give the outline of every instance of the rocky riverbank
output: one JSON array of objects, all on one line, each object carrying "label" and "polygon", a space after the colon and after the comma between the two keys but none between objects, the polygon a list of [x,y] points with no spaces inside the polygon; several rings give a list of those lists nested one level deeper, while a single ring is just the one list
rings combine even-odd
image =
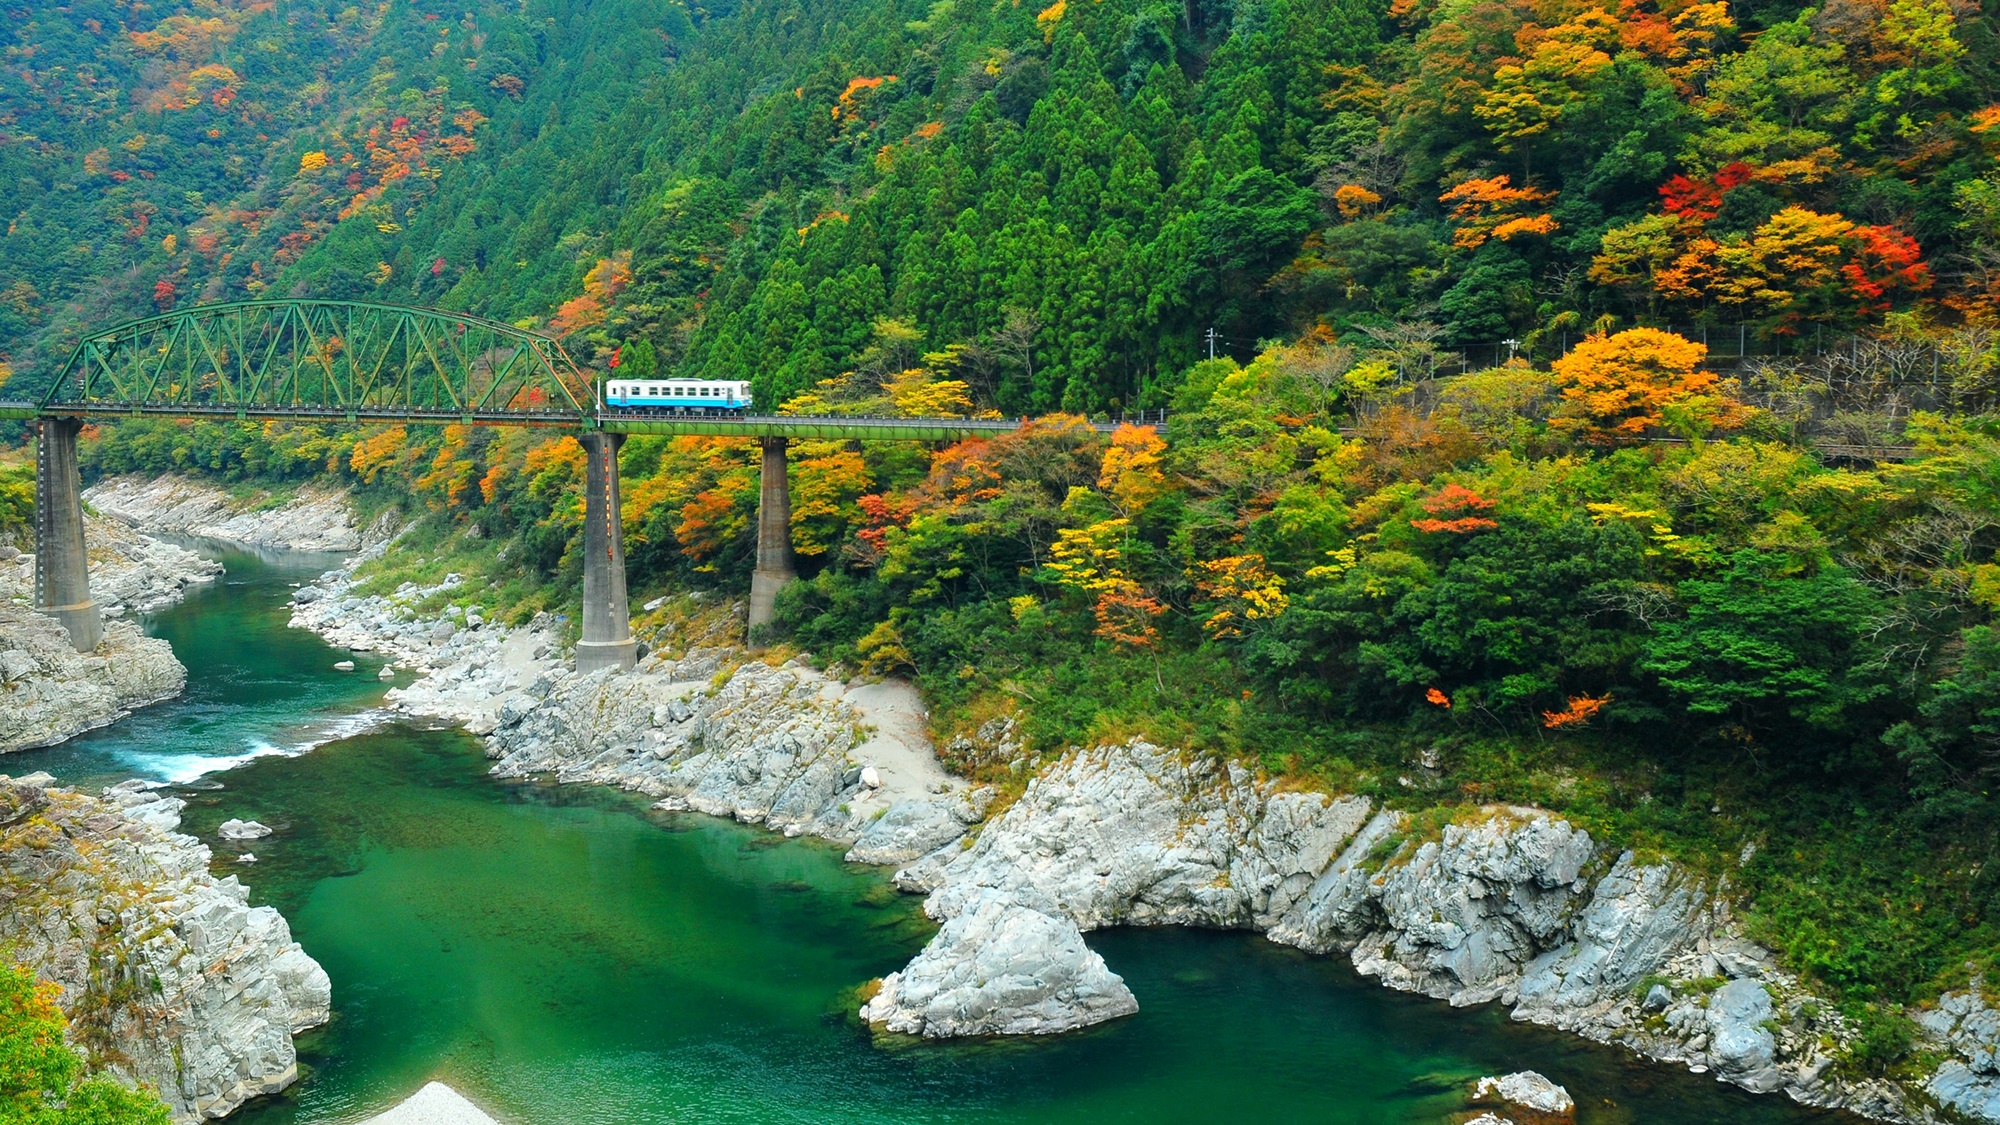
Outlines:
[{"label": "rocky riverbank", "polygon": [[344,490],[307,485],[288,496],[277,496],[263,489],[235,495],[205,481],[177,475],[158,476],[132,475],[102,479],[84,491],[85,501],[102,514],[151,532],[218,539],[248,546],[319,552],[355,552],[380,541],[393,531],[393,520],[363,528],[357,525],[353,506]]},{"label": "rocky riverbank", "polygon": [[[1716,886],[1666,862],[1645,861],[1541,809],[1492,805],[1419,820],[1356,796],[1286,791],[1238,766],[1136,742],[1075,750],[1030,780],[1024,795],[988,822],[994,791],[947,775],[925,737],[921,702],[907,685],[845,683],[795,661],[774,668],[714,639],[644,656],[633,674],[569,672],[546,621],[511,631],[464,609],[444,618],[416,612],[449,585],[359,598],[339,573],[301,593],[294,620],[346,645],[390,651],[429,674],[395,696],[404,710],[452,719],[487,737],[494,775],[613,785],[655,796],[661,809],[697,811],[847,844],[851,861],[897,865],[896,884],[925,898],[940,931],[904,970],[886,977],[861,1014],[883,1030],[930,1036],[1057,1033],[1133,1013],[1142,1002],[1083,940],[1102,926],[1167,924],[1250,929],[1318,954],[1344,953],[1364,976],[1455,1004],[1504,1003],[1516,1019],[1552,1026],[1748,1088],[1890,1121],[1938,1121],[1932,1098],[1975,1120],[2000,1121],[1999,1019],[1971,993],[1925,1019],[1948,1062],[1920,1089],[1853,1077],[1836,1063],[1858,1032],[1763,949],[1743,938]],[[1026,761],[1009,722],[997,721],[952,748],[959,759]]]},{"label": "rocky riverbank", "polygon": [[210,850],[176,830],[184,803],[129,782],[96,797],[53,786],[46,774],[17,779],[0,776],[0,940],[14,957],[60,988],[59,1004],[71,1020],[70,1036],[98,1065],[156,1088],[182,1123],[221,1117],[253,1097],[282,1090],[298,1077],[292,1036],[329,1018],[330,988],[325,971],[292,940],[286,921],[272,908],[247,906],[247,891],[233,876],[218,880],[209,873]]},{"label": "rocky riverbank", "polygon": [[157,540],[112,521],[88,517],[85,528],[93,594],[107,619],[104,639],[95,652],[77,654],[59,623],[33,610],[35,556],[0,547],[0,702],[0,753],[54,744],[122,718],[134,709],[177,695],[185,686],[186,672],[165,641],[145,636],[124,617],[157,611],[179,600],[190,588],[215,580],[221,566],[183,548]]},{"label": "rocky riverbank", "polygon": [[[1072,752],[1030,781],[1026,793],[963,849],[945,849],[896,872],[899,887],[927,894],[926,911],[944,927],[906,969],[887,978],[863,1015],[889,1029],[924,1035],[1057,1032],[1131,1011],[1135,1000],[1080,941],[1080,933],[1106,926],[1172,924],[1251,929],[1315,953],[1345,953],[1364,976],[1455,1004],[1504,1003],[1516,1019],[1549,1025],[1753,1089],[1888,1120],[1931,1120],[1929,1109],[1892,1082],[1843,1078],[1833,1068],[1856,1031],[1763,949],[1743,939],[1713,888],[1666,862],[1644,862],[1543,810],[1509,806],[1465,808],[1434,828],[1358,797],[1284,791],[1236,766],[1135,742]],[[998,723],[981,733],[1004,755],[1011,732]]]}]

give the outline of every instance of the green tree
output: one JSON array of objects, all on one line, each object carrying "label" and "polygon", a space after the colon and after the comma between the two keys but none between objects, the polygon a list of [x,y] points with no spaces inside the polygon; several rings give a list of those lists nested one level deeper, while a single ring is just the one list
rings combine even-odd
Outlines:
[{"label": "green tree", "polygon": [[1822,729],[1845,727],[1857,707],[1883,694],[1884,686],[1869,672],[1868,627],[1884,610],[1876,595],[1846,570],[1829,566],[1801,575],[1793,558],[1744,549],[1730,555],[1721,573],[1680,583],[1677,592],[1687,616],[1660,623],[1647,643],[1640,669],[1653,675],[1689,713],[1734,719],[1754,728],[1791,721]]},{"label": "green tree", "polygon": [[13,963],[0,960],[0,1119],[14,1125],[169,1125],[169,1109],[149,1092],[132,1090],[106,1077],[85,1077],[82,1059],[63,1042],[65,1020],[54,1001],[56,990]]}]

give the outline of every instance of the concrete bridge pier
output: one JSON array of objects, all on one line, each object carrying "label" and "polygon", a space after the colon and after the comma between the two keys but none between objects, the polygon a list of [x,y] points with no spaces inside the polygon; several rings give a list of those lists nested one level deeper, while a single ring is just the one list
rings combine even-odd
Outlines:
[{"label": "concrete bridge pier", "polygon": [[762,453],[758,518],[758,545],[756,566],[753,572],[747,623],[751,628],[768,624],[774,619],[776,596],[781,589],[797,578],[790,536],[791,509],[789,491],[787,453],[788,439],[784,437],[761,438]]},{"label": "concrete bridge pier", "polygon": [[77,448],[81,420],[68,418],[44,418],[38,424],[36,555],[36,600],[38,609],[62,622],[78,652],[93,652],[103,637],[101,613],[90,597]]},{"label": "concrete bridge pier", "polygon": [[618,451],[625,437],[599,431],[584,434],[579,438],[587,457],[585,514],[582,636],[575,648],[575,671],[585,673],[608,667],[630,671],[636,664],[636,643],[631,637],[618,484]]}]

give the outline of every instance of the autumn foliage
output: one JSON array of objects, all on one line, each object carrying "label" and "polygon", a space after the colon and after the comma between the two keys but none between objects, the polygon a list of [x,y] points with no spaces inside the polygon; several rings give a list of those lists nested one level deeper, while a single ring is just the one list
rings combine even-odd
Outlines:
[{"label": "autumn foliage", "polygon": [[1495,177],[1469,180],[1443,193],[1439,201],[1451,205],[1450,216],[1454,224],[1452,244],[1462,249],[1477,249],[1491,239],[1507,242],[1524,236],[1552,234],[1558,225],[1552,215],[1539,209],[1553,199],[1553,194],[1530,187],[1513,187],[1511,177],[1503,174]]},{"label": "autumn foliage", "polygon": [[1704,345],[1658,329],[1643,328],[1589,337],[1552,364],[1563,402],[1560,414],[1551,423],[1556,429],[1601,444],[1630,441],[1669,427],[1700,432],[1739,425],[1747,415],[1744,407],[1714,373],[1700,367],[1708,352]]},{"label": "autumn foliage", "polygon": [[1448,483],[1439,493],[1423,500],[1421,506],[1431,517],[1411,520],[1411,524],[1416,530],[1427,533],[1461,534],[1494,528],[1499,525],[1487,515],[1496,507],[1496,501],[1483,497],[1456,483]]}]

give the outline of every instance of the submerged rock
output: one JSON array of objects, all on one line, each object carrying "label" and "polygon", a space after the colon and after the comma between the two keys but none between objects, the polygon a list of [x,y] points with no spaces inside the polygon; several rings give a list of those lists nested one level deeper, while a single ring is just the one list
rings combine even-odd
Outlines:
[{"label": "submerged rock", "polygon": [[493,1119],[447,1085],[435,1081],[427,1084],[414,1095],[390,1110],[364,1121],[360,1125],[498,1125]]},{"label": "submerged rock", "polygon": [[[270,907],[249,907],[247,890],[232,876],[218,880],[209,873],[210,850],[176,831],[180,802],[132,785],[116,787],[99,797],[0,778],[0,937],[17,959],[60,988],[58,1003],[71,1019],[70,1034],[119,1045],[109,1067],[124,1077],[155,1086],[181,1122],[222,1116],[253,1097],[282,1090],[298,1077],[291,1035],[328,1020],[331,984],[321,967],[292,939],[285,919]],[[143,988],[118,988],[100,969],[114,964]]]}]

